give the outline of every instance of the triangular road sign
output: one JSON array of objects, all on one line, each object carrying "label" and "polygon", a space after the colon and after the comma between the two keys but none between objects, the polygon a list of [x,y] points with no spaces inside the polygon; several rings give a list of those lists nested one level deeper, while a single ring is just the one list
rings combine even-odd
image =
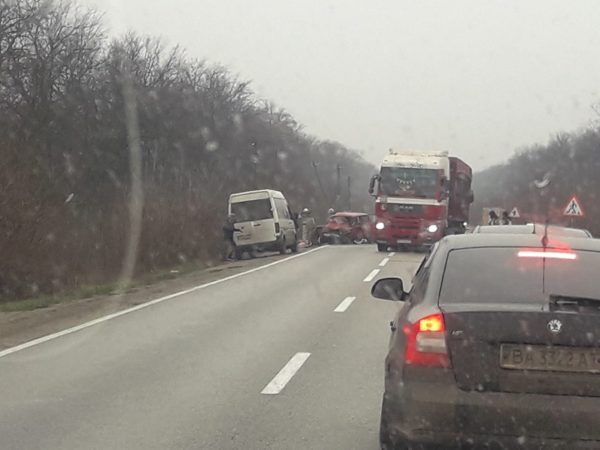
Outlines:
[{"label": "triangular road sign", "polygon": [[512,218],[519,218],[521,217],[518,209],[516,208],[518,207],[514,207],[509,214],[509,217]]},{"label": "triangular road sign", "polygon": [[584,217],[585,215],[577,196],[573,195],[567,204],[563,212],[563,216],[576,217]]}]

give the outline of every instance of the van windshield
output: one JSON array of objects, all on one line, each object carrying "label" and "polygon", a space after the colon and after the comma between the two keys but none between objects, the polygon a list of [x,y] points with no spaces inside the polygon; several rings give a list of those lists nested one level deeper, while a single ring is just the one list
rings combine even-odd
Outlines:
[{"label": "van windshield", "polygon": [[259,220],[272,219],[273,215],[271,203],[269,199],[257,199],[259,200],[254,200],[232,203],[231,206],[231,211],[236,217],[236,222],[259,221]]}]

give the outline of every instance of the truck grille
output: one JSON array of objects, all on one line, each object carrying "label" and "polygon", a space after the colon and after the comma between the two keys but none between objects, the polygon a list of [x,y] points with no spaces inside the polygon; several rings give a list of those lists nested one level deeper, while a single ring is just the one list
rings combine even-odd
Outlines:
[{"label": "truck grille", "polygon": [[420,229],[420,224],[421,220],[418,218],[394,218],[391,224],[393,236],[399,238],[408,237],[412,237],[417,235]]}]

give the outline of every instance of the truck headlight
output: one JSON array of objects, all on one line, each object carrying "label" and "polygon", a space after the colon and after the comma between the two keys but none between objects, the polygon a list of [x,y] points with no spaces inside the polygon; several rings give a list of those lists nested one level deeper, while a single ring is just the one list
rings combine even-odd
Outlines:
[{"label": "truck headlight", "polygon": [[385,224],[382,222],[377,222],[375,226],[376,229],[379,230],[383,230],[385,228]]},{"label": "truck headlight", "polygon": [[427,227],[427,231],[430,233],[434,233],[438,231],[439,228],[438,225],[434,224],[432,224]]}]

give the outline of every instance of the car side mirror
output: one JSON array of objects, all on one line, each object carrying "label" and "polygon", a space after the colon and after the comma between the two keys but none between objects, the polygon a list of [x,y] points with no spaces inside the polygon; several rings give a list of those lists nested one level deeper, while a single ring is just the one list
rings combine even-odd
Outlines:
[{"label": "car side mirror", "polygon": [[376,198],[376,183],[378,183],[380,179],[379,175],[377,174],[376,174],[372,176],[369,183],[369,187],[368,191],[371,196],[375,196]]},{"label": "car side mirror", "polygon": [[398,278],[384,278],[377,281],[373,286],[371,290],[371,293],[373,297],[380,299],[396,301],[404,301],[407,295],[404,291],[403,286],[403,281]]},{"label": "car side mirror", "polygon": [[474,194],[472,190],[469,190],[468,194],[467,195],[467,200],[470,204],[474,202]]}]

